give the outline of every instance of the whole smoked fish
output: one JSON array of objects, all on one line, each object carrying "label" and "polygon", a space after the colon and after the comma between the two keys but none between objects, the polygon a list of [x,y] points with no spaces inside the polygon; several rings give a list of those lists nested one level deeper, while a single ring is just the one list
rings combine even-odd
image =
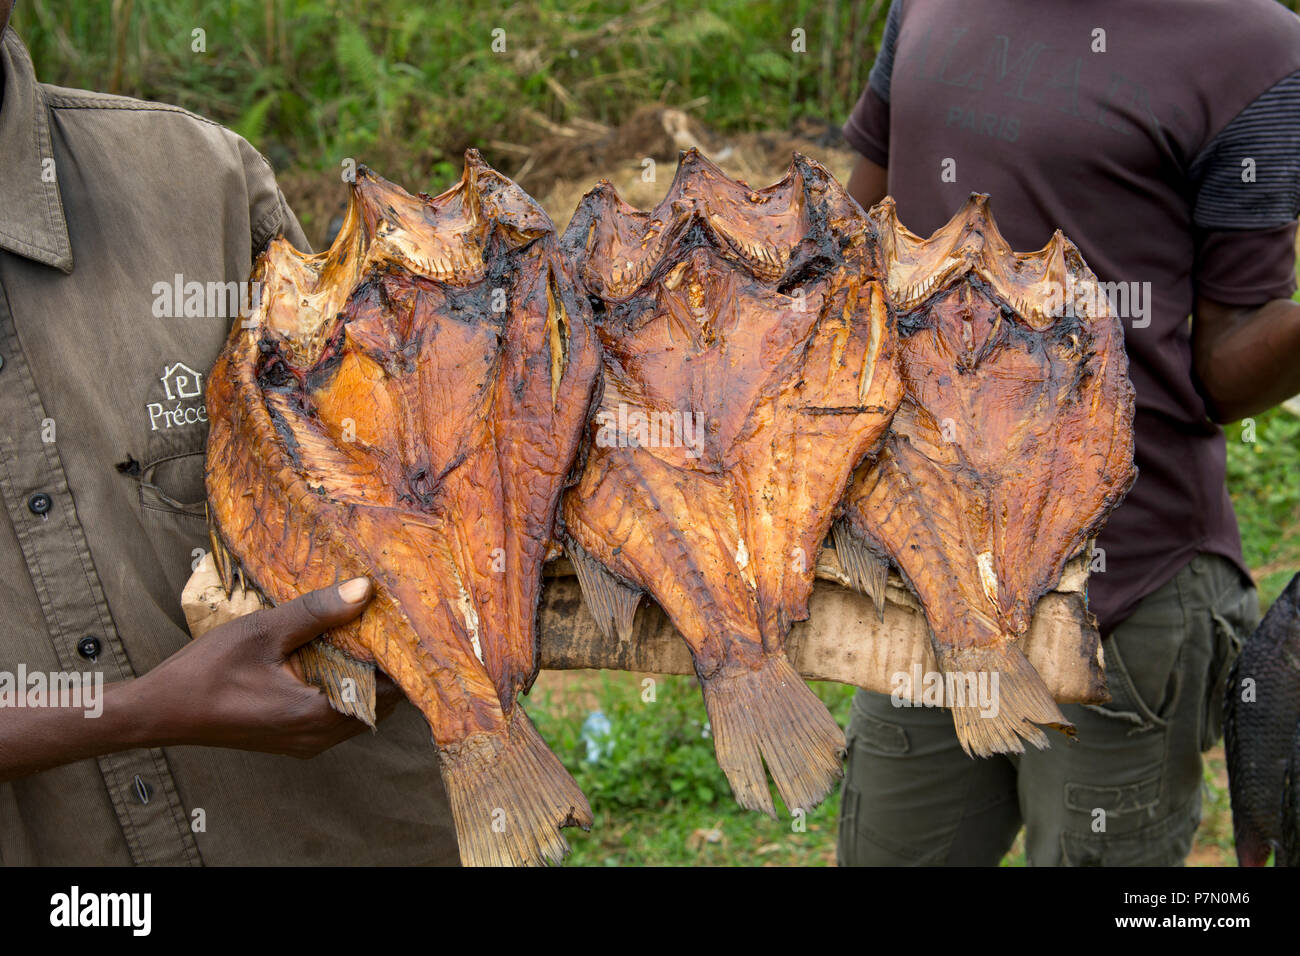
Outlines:
[{"label": "whole smoked fish", "polygon": [[1120,323],[1076,248],[1058,232],[1035,254],[1015,254],[997,230],[985,196],[973,195],[950,222],[925,241],[900,225],[891,198],[873,208],[892,303],[897,311],[904,396],[880,455],[862,465],[845,500],[845,516],[835,529],[836,551],[856,583],[880,605],[888,563],[896,566],[924,606],[936,655],[960,742],[969,754],[1022,752],[1024,738],[1041,748],[1048,743],[1039,723],[1071,729],[1040,677],[1017,647],[1039,598],[1058,583],[1065,562],[1084,549],[1133,483],[1133,397]]},{"label": "whole smoked fish", "polygon": [[576,292],[559,255],[553,225],[539,205],[470,150],[461,182],[435,198],[413,195],[359,168],[342,231],[328,252],[304,257],[283,240],[275,240],[254,269],[262,297],[251,322],[237,324],[210,376],[207,397],[210,426],[206,476],[214,555],[228,591],[235,581],[253,586],[273,604],[359,574],[373,579],[376,596],[357,621],[329,632],[301,653],[305,674],[324,687],[335,707],[374,725],[374,666],[388,674],[422,712],[431,727],[465,865],[557,862],[568,850],[559,828],[592,822],[586,799],[515,702],[537,674],[535,619],[542,563],[554,528],[559,497],[578,450],[599,367],[588,305]]},{"label": "whole smoked fish", "polygon": [[812,808],[840,776],[843,732],[785,657],[782,643],[792,623],[807,618],[816,560],[854,466],[880,441],[902,393],[894,365],[895,332],[882,287],[871,228],[860,208],[821,166],[797,154],[785,179],[759,191],[733,180],[693,149],[685,152],[665,199],[648,213],[629,207],[605,181],[585,196],[561,242],[577,278],[596,302],[595,321],[603,349],[604,397],[589,427],[586,467],[562,504],[568,547],[589,607],[602,627],[629,636],[642,593],[653,595],[689,644],[707,706],[717,757],[741,805],[774,814],[764,762],[788,808]]},{"label": "whole smoked fish", "polygon": [[1264,866],[1274,850],[1277,865],[1300,866],[1300,744],[1300,574],[1296,575],[1265,616],[1234,664],[1225,695],[1225,745],[1236,852],[1241,866]]}]

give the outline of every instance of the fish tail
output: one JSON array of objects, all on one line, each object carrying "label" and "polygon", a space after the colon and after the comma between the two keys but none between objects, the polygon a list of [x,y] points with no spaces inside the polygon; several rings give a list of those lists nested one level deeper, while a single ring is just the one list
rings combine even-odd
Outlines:
[{"label": "fish tail", "polygon": [[1040,676],[1018,648],[1008,642],[984,646],[939,649],[939,664],[945,680],[945,703],[951,709],[958,738],[968,755],[985,757],[998,753],[1023,753],[1026,739],[1040,750],[1048,747],[1047,735],[1036,725],[1050,725],[1073,737],[1074,727],[1065,717]]},{"label": "fish tail", "polygon": [[1254,829],[1241,825],[1234,817],[1234,844],[1239,867],[1266,867],[1274,850],[1273,845],[1264,837]]},{"label": "fish tail", "polygon": [[593,817],[588,801],[520,707],[513,709],[505,735],[479,735],[456,747],[440,750],[440,769],[456,828],[462,866],[511,866],[559,864],[570,850],[560,830],[574,825],[589,830]]},{"label": "fish tail", "polygon": [[296,653],[305,680],[309,683],[321,687],[333,708],[340,713],[355,717],[376,731],[376,686],[375,665],[358,660],[326,642],[320,637],[297,649]]},{"label": "fish tail", "polygon": [[701,681],[717,758],[741,806],[776,817],[764,763],[788,809],[811,810],[824,798],[842,775],[841,762],[844,751],[844,733],[825,707],[781,653],[765,657],[759,669],[730,669]]}]

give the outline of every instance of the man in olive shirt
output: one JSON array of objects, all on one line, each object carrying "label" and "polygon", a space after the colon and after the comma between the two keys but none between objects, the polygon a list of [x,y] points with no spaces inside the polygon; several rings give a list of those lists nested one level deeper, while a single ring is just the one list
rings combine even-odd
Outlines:
[{"label": "man in olive shirt", "polygon": [[903,224],[927,236],[948,219],[972,191],[987,192],[1000,230],[1018,252],[1040,249],[1059,226],[1104,283],[1114,283],[1135,392],[1136,483],[1098,538],[1106,560],[1089,581],[1089,605],[1099,618],[1111,700],[1100,707],[1062,706],[1079,733],[1075,742],[1053,733],[1049,750],[972,761],[961,749],[946,711],[892,708],[888,697],[859,692],[853,703],[839,837],[841,863],[997,864],[1023,823],[1027,860],[1034,865],[1172,865],[1187,857],[1200,815],[1201,753],[1219,738],[1226,671],[1259,612],[1225,485],[1224,422],[1255,414],[1300,391],[1300,305],[1293,303],[1296,217],[1300,209],[1300,19],[1273,0],[894,0],[871,79],[843,132],[862,157],[848,188],[866,206],[891,193]]},{"label": "man in olive shirt", "polygon": [[[197,308],[189,290],[246,280],[254,257],[276,234],[308,248],[264,158],[232,132],[178,108],[38,84],[25,47],[6,25],[13,2],[0,0],[0,158],[0,499],[0,862],[7,864],[452,864],[457,847],[428,729],[418,712],[385,685],[392,712],[374,735],[334,711],[285,662],[292,650],[324,629],[359,614],[370,594],[364,578],[224,626],[190,643],[178,596],[207,543],[204,506],[205,377],[235,317]],[[17,675],[104,675],[98,718],[69,707],[14,706]]]}]

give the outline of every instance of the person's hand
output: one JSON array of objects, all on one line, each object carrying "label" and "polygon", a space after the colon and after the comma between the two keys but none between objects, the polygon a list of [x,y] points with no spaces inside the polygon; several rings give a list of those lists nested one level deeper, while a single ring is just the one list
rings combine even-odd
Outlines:
[{"label": "person's hand", "polygon": [[[361,721],[334,711],[322,690],[304,682],[291,660],[294,651],[326,630],[355,619],[364,609],[373,593],[370,581],[363,577],[309,593],[275,608],[255,612],[217,626],[185,647],[135,682],[151,702],[153,737],[164,743],[216,746],[284,754],[302,758],[311,757],[366,729]],[[403,697],[399,689],[383,673],[376,672],[376,711],[382,720]]]}]

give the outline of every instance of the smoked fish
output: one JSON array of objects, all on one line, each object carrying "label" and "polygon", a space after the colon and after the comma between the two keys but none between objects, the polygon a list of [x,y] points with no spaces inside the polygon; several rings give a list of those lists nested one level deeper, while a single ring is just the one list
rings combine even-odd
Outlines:
[{"label": "smoked fish", "polygon": [[209,378],[206,482],[213,551],[226,586],[252,586],[272,604],[359,574],[372,578],[376,596],[356,622],[330,631],[301,651],[303,672],[326,690],[333,706],[374,726],[374,667],[395,681],[429,722],[465,865],[557,862],[569,850],[560,828],[592,823],[588,802],[515,701],[537,674],[535,618],[547,545],[554,535],[560,495],[574,465],[600,368],[589,308],[564,267],[552,223],[537,202],[469,150],[462,180],[439,196],[413,195],[359,167],[342,229],[329,251],[305,256],[277,238],[254,266],[261,300],[248,321],[237,322]]},{"label": "smoked fish", "polygon": [[1121,324],[1077,248],[1058,231],[1038,253],[1016,254],[997,230],[986,197],[975,193],[948,223],[926,240],[905,229],[888,197],[870,212],[879,239],[888,293],[897,315],[903,398],[880,454],[861,466],[845,499],[844,516],[834,529],[837,554],[857,585],[880,605],[888,565],[896,566],[924,607],[958,736],[968,754],[1023,752],[1022,739],[1046,747],[1042,724],[1071,728],[1037,673],[1017,647],[1039,598],[1058,583],[1065,562],[1085,549],[1133,483],[1133,402]]},{"label": "smoked fish", "polygon": [[1274,850],[1277,865],[1300,866],[1300,574],[1296,575],[1265,615],[1258,628],[1245,643],[1233,667],[1225,692],[1224,737],[1236,852],[1241,866],[1264,866]]},{"label": "smoked fish", "polygon": [[792,623],[806,618],[817,558],[854,467],[880,443],[902,393],[895,363],[895,328],[882,285],[873,229],[858,205],[823,167],[797,153],[784,180],[757,191],[731,178],[693,148],[684,152],[666,197],[648,213],[627,205],[606,181],[585,195],[560,243],[578,281],[591,295],[603,359],[603,397],[589,426],[585,468],[562,504],[567,546],[592,614],[604,629],[630,635],[637,603],[649,592],[689,644],[705,700],[717,757],[740,804],[774,815],[765,763],[787,808],[809,809],[822,799],[841,773],[844,733],[786,658],[782,643]]}]

